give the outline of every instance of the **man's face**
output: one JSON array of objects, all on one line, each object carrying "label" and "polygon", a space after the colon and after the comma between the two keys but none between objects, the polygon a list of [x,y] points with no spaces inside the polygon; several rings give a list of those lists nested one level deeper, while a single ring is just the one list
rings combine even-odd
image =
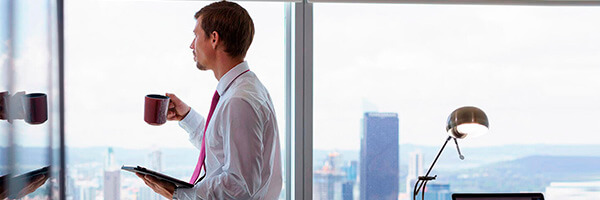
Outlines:
[{"label": "man's face", "polygon": [[203,29],[202,28],[202,15],[197,20],[197,22],[193,32],[194,32],[195,36],[190,46],[193,51],[194,56],[194,60],[197,64],[197,68],[201,70],[207,70],[209,65],[209,61],[208,56],[212,55],[212,47],[209,38],[207,38]]}]

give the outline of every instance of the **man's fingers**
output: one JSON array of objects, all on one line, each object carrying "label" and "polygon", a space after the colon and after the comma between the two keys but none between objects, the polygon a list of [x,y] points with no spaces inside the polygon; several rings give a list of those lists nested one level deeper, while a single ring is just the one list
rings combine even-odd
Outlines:
[{"label": "man's fingers", "polygon": [[171,119],[171,118],[175,117],[176,113],[175,115],[175,112],[172,111],[168,111],[167,115],[167,119]]},{"label": "man's fingers", "polygon": [[136,177],[137,176],[142,179],[147,186],[152,186],[152,185],[145,177],[145,175],[138,173],[136,173]]},{"label": "man's fingers", "polygon": [[38,175],[31,181],[19,192],[18,197],[20,198],[29,194],[35,191],[36,190],[45,183],[46,177],[46,175]]},{"label": "man's fingers", "polygon": [[33,183],[37,183],[43,180],[44,178],[45,180],[45,175],[41,174],[42,175],[35,176],[31,182]]},{"label": "man's fingers", "polygon": [[153,187],[154,184],[153,184],[144,178],[142,178],[142,179],[147,186]]},{"label": "man's fingers", "polygon": [[145,176],[145,180],[147,180],[146,184],[155,192],[160,194],[164,189],[161,187],[160,180],[157,179],[151,176],[147,175]]},{"label": "man's fingers", "polygon": [[171,101],[174,101],[174,103],[178,103],[182,101],[174,94],[170,93],[166,93],[166,97],[167,96],[171,98]]},{"label": "man's fingers", "polygon": [[148,175],[144,175],[137,173],[135,174],[143,180],[144,180],[145,184],[150,187],[153,191],[165,197],[170,198],[173,194],[174,189],[175,191],[175,185],[166,181],[160,180],[152,176]]},{"label": "man's fingers", "polygon": [[46,175],[42,175],[38,177],[37,177],[34,182],[35,186],[35,188],[37,188],[44,184],[46,182],[47,178],[47,176]]},{"label": "man's fingers", "polygon": [[156,178],[152,176],[148,175],[146,175],[145,178],[151,182],[153,183],[157,183],[161,181]]}]

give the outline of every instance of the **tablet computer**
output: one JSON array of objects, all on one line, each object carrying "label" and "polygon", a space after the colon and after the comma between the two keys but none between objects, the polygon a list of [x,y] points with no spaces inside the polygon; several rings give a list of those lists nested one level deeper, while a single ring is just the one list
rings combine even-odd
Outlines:
[{"label": "tablet computer", "polygon": [[163,180],[172,183],[178,188],[191,188],[195,185],[189,183],[158,172],[153,171],[140,166],[132,167],[134,166],[127,166],[123,165],[121,168],[122,170],[129,171],[134,173],[138,173],[146,175],[150,175],[160,180]]},{"label": "tablet computer", "polygon": [[46,177],[50,176],[48,175],[50,172],[50,166],[47,166],[40,168],[14,177],[10,179],[12,180],[11,181],[19,182],[20,181],[27,182],[31,181],[36,177],[40,175],[45,175]]},{"label": "tablet computer", "polygon": [[[19,185],[23,184],[27,184],[32,181],[38,176],[40,175],[44,175],[47,177],[44,179],[48,179],[50,171],[50,166],[47,166],[40,168],[14,177],[9,174],[7,174],[0,176],[0,190],[4,190],[8,188],[3,188],[6,186],[7,182],[11,182],[11,184],[15,184]],[[0,192],[4,192],[5,191],[0,191]]]}]

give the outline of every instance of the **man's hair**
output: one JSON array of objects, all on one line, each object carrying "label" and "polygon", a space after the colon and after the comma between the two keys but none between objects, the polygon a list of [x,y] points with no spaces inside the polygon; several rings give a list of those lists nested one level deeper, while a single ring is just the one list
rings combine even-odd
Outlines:
[{"label": "man's hair", "polygon": [[195,14],[196,19],[202,17],[202,28],[204,31],[207,38],[211,36],[210,35],[214,30],[218,33],[227,53],[233,58],[244,57],[252,42],[255,30],[253,22],[247,11],[237,3],[225,1],[218,1],[210,4],[204,7]]}]

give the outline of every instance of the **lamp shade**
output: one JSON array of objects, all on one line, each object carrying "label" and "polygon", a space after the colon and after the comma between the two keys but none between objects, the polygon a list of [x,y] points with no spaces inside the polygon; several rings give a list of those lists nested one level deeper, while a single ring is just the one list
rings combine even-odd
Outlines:
[{"label": "lamp shade", "polygon": [[468,137],[475,137],[487,133],[489,129],[489,124],[488,119],[485,113],[480,109],[476,107],[469,106],[465,106],[457,109],[452,112],[448,117],[446,130],[450,136],[458,139],[462,139]]}]

